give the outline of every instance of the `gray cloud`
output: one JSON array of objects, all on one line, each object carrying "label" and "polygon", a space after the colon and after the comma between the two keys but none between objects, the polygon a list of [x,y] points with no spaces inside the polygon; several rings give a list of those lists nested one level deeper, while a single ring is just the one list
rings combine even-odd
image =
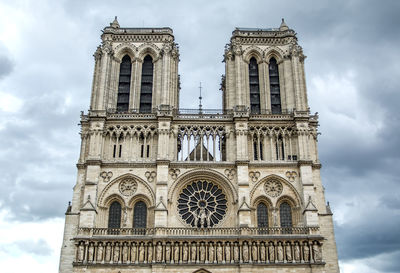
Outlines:
[{"label": "gray cloud", "polygon": [[24,252],[31,255],[45,256],[49,256],[52,252],[52,250],[48,243],[42,239],[38,239],[40,240],[22,240],[18,241],[5,245],[0,246],[0,250],[4,252],[8,252],[12,253],[16,250],[19,252]]}]

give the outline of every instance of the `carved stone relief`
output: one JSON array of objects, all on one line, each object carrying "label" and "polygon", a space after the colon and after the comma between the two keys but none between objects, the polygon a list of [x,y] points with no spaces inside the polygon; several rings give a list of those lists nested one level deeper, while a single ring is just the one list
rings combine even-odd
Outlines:
[{"label": "carved stone relief", "polygon": [[104,171],[100,173],[100,177],[103,178],[103,182],[109,182],[113,175],[114,174],[110,171],[106,172],[107,171]]},{"label": "carved stone relief", "polygon": [[287,177],[290,182],[294,182],[297,176],[297,173],[294,171],[287,171],[286,174]]},{"label": "carved stone relief", "polygon": [[148,171],[145,173],[145,177],[146,177],[148,182],[150,182],[150,183],[154,181],[156,177],[156,172],[154,171]]},{"label": "carved stone relief", "polygon": [[227,176],[229,180],[232,180],[234,178],[235,174],[235,170],[233,169],[225,169],[225,172],[224,172],[226,176]]},{"label": "carved stone relief", "polygon": [[136,181],[134,179],[130,178],[126,178],[122,180],[119,185],[119,189],[122,195],[129,196],[133,195],[136,192],[138,185]]},{"label": "carved stone relief", "polygon": [[281,194],[283,190],[283,186],[282,183],[276,180],[271,180],[266,182],[264,188],[265,186],[265,191],[267,194],[268,195],[272,197],[277,197]]},{"label": "carved stone relief", "polygon": [[251,171],[250,173],[249,171],[249,176],[252,182],[257,182],[257,181],[260,176],[260,172],[257,171],[253,172],[255,171]]}]

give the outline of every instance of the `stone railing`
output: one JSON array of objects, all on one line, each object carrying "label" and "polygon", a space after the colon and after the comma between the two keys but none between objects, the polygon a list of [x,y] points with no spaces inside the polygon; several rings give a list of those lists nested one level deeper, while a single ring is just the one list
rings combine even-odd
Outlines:
[{"label": "stone railing", "polygon": [[221,238],[215,239],[199,238],[196,240],[190,240],[183,238],[179,239],[166,238],[152,239],[135,238],[131,239],[103,239],[99,238],[85,239],[75,239],[75,244],[76,248],[74,266],[84,266],[98,264],[131,265],[162,264],[256,264],[273,264],[277,265],[298,264],[324,264],[322,257],[322,242],[323,238],[319,237],[298,239],[285,239],[281,238],[259,239],[251,236],[245,239],[231,238],[233,239]]},{"label": "stone railing", "polygon": [[131,236],[174,237],[189,237],[193,236],[195,237],[199,236],[203,237],[238,236],[252,236],[273,237],[277,235],[284,236],[307,235],[319,235],[319,227],[301,227],[283,228],[279,227],[265,228],[255,228],[245,227],[237,228],[233,227],[229,228],[191,228],[169,227],[158,227],[156,228],[148,228],[144,229],[130,228],[111,229],[107,228],[79,228],[78,233],[78,237],[83,236]]}]

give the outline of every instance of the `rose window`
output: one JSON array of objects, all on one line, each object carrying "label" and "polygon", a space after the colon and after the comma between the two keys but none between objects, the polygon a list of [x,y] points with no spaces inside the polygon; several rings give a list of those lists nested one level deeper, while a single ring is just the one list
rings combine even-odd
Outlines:
[{"label": "rose window", "polygon": [[178,202],[178,211],[183,220],[188,224],[194,227],[198,227],[202,228],[207,227],[212,227],[220,222],[226,214],[227,206],[227,202],[226,197],[222,190],[216,185],[207,181],[196,181],[186,186],[179,195]]}]

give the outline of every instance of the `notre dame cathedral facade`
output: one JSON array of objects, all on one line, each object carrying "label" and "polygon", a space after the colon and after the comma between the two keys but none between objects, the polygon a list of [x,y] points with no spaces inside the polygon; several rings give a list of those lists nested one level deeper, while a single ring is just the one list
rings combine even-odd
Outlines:
[{"label": "notre dame cathedral facade", "polygon": [[283,21],[279,28],[261,29],[236,28],[224,52],[225,72],[221,85],[223,104],[223,110],[179,109],[180,86],[178,70],[179,52],[171,28],[122,28],[115,19],[101,34],[102,43],[95,52],[95,64],[89,113],[81,115],[81,147],[76,184],[73,189],[73,199],[67,210],[59,271],[64,272],[278,272],[339,272],[331,209],[326,204],[320,176],[321,165],[318,157],[317,138],[318,115],[310,115],[305,81],[304,56],[295,34]]}]

